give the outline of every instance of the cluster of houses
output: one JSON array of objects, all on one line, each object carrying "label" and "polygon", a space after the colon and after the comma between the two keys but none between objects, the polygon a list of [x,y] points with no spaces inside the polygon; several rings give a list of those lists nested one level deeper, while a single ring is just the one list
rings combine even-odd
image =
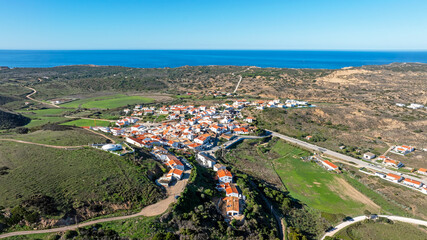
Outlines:
[{"label": "cluster of houses", "polygon": [[216,159],[212,156],[205,152],[199,152],[197,155],[197,159],[201,165],[208,168],[212,168],[216,173],[216,177],[218,181],[216,189],[220,191],[225,191],[226,197],[222,200],[225,204],[225,211],[227,216],[233,218],[241,216],[241,212],[243,197],[240,193],[240,189],[238,187],[233,181],[233,175],[228,171],[224,165],[217,163]]},{"label": "cluster of houses", "polygon": [[219,164],[215,164],[214,169],[217,174],[216,176],[218,180],[217,189],[221,191],[225,191],[226,197],[222,199],[225,205],[225,209],[226,215],[232,218],[236,217],[241,216],[243,204],[240,204],[243,202],[243,198],[237,185],[237,184],[233,183],[233,176],[223,165]]},{"label": "cluster of houses", "polygon": [[178,181],[182,179],[185,171],[186,167],[191,169],[191,167],[189,163],[184,159],[182,159],[182,161],[172,154],[166,149],[160,146],[154,146],[151,152],[155,157],[156,159],[160,161],[166,166],[170,169],[166,175],[160,178],[156,181],[159,185],[165,186],[169,186],[170,183],[174,180]]},{"label": "cluster of houses", "polygon": [[256,107],[256,109],[261,110],[262,110],[266,108],[292,108],[311,107],[315,107],[315,105],[312,105],[305,101],[291,100],[289,100],[289,99],[284,102],[282,102],[279,98],[275,100],[266,101],[262,100],[254,101],[251,105],[257,106]]},{"label": "cluster of houses", "polygon": [[399,146],[394,146],[392,150],[391,151],[391,152],[402,155],[405,155],[414,151],[416,149],[412,146],[403,145]]},{"label": "cluster of houses", "polygon": [[[425,194],[427,194],[427,186],[421,182],[409,178],[405,178],[399,175],[394,174],[390,173],[386,174],[378,172],[376,172],[375,175],[387,180],[395,183],[399,183],[416,189],[420,191]],[[421,169],[425,172],[427,172],[427,169]]]}]

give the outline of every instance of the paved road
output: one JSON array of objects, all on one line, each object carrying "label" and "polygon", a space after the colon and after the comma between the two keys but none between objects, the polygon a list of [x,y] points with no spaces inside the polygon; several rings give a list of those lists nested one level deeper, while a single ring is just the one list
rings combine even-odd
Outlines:
[{"label": "paved road", "polygon": [[38,92],[33,88],[24,86],[24,87],[33,91],[33,92],[27,95],[26,98],[27,98],[33,101],[46,105],[52,106],[58,108],[59,108],[61,107],[54,104],[48,103],[32,98],[32,94],[33,95]]},{"label": "paved road", "polygon": [[[122,220],[124,220],[141,216],[155,216],[159,215],[163,213],[168,209],[170,204],[176,201],[175,196],[179,194],[184,190],[188,180],[188,177],[178,182],[173,186],[167,189],[168,194],[169,196],[165,199],[144,208],[138,213],[130,215],[124,216],[113,217],[95,220],[78,224],[56,228],[40,230],[24,231],[13,232],[2,234],[0,235],[0,239],[15,236],[38,234],[53,233],[62,232],[70,230],[76,230],[77,228],[84,227],[100,223]],[[185,173],[189,175],[188,169]]]},{"label": "paved road", "polygon": [[[308,143],[276,132],[265,129],[270,132],[272,136],[278,137],[284,140],[298,145],[311,150],[315,151],[319,151],[326,155],[348,162],[353,162],[362,167],[368,168],[377,171],[396,174],[400,175],[401,173],[396,171],[384,168],[378,166],[374,163],[368,163],[358,159],[339,153]],[[410,178],[422,182],[427,182],[425,177],[420,178],[406,175],[405,173],[401,175],[406,178]]]},{"label": "paved road", "polygon": [[[366,219],[366,216],[360,216],[353,218],[353,220],[344,222],[340,224],[333,228],[333,230],[326,233],[321,239],[322,240],[327,236],[332,236],[341,230],[348,226]],[[394,221],[398,221],[413,224],[422,225],[427,227],[427,221],[397,216],[381,215],[378,216],[381,217],[387,218]]]}]

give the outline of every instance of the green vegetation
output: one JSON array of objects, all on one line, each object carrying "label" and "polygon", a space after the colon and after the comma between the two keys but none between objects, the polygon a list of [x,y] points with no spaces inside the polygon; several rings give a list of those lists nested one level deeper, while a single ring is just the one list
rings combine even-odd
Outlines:
[{"label": "green vegetation", "polygon": [[153,237],[160,233],[164,233],[163,228],[165,224],[160,223],[157,217],[139,217],[120,221],[116,221],[103,223],[77,229],[76,231],[68,231],[64,233],[40,234],[30,235],[26,236],[12,237],[11,239],[19,240],[20,239],[44,239],[46,240],[63,238],[68,239],[74,237],[78,239],[98,239],[102,238],[107,239],[116,239],[120,238],[135,239],[148,239]]},{"label": "green vegetation", "polygon": [[391,214],[401,216],[412,216],[409,214],[403,209],[398,205],[390,201],[386,200],[383,196],[376,192],[370,189],[363,184],[357,180],[351,177],[347,174],[344,175],[348,183],[349,183],[355,188],[362,193],[367,196],[374,202],[378,205],[381,206],[381,213]]},{"label": "green vegetation", "polygon": [[148,103],[153,101],[153,99],[140,96],[129,96],[122,94],[118,94],[114,95],[110,95],[98,97],[82,99],[60,105],[63,107],[80,108],[97,108],[101,109],[116,108],[129,105],[137,104]]},{"label": "green vegetation", "polygon": [[68,119],[63,116],[65,115],[71,111],[73,110],[71,109],[67,109],[54,108],[50,109],[30,110],[22,110],[18,112],[29,118],[31,118],[31,122],[24,126],[28,128],[36,127],[49,123],[55,123],[65,121]]},{"label": "green vegetation", "polygon": [[[64,150],[11,142],[0,142],[0,166],[6,169],[0,177],[0,205],[8,209],[13,209],[20,206],[28,213],[40,214],[40,216],[50,218],[59,218],[76,215],[83,220],[90,216],[103,215],[117,211],[117,209],[140,208],[161,199],[164,195],[159,189],[149,178],[156,176],[159,169],[156,162],[146,158],[142,162],[137,152],[136,157],[121,157],[91,148],[72,150]],[[16,214],[2,219],[0,223],[11,226],[18,221],[10,219],[20,219],[27,214]]]},{"label": "green vegetation", "polygon": [[330,213],[339,213],[351,215],[360,214],[366,206],[355,197],[350,195],[345,192],[346,187],[345,182],[342,176],[329,172],[313,163],[301,161],[301,157],[308,156],[308,152],[299,148],[294,147],[282,141],[278,141],[272,150],[283,156],[274,160],[276,171],[287,188],[293,197],[301,201],[311,207],[320,211]]},{"label": "green vegetation", "polygon": [[60,125],[66,125],[79,127],[90,126],[94,127],[95,126],[102,126],[107,127],[112,125],[115,124],[107,121],[97,120],[81,119],[63,123]]},{"label": "green vegetation", "polygon": [[30,122],[30,119],[24,116],[17,114],[9,112],[3,111],[0,108],[0,129],[8,129],[26,125],[27,124]]},{"label": "green vegetation", "polygon": [[[107,139],[101,136],[80,128],[64,127],[65,128],[60,131],[44,130],[43,129],[33,132],[26,134],[4,135],[0,138],[8,138],[43,144],[62,146],[71,146],[86,145],[89,143],[105,143]],[[44,129],[49,129],[48,127]]]},{"label": "green vegetation", "polygon": [[377,222],[371,221],[359,222],[352,225],[342,230],[335,234],[335,239],[352,240],[370,240],[387,239],[404,240],[408,239],[415,240],[422,240],[426,239],[426,230],[411,224],[397,222],[387,221],[385,220]]},{"label": "green vegetation", "polygon": [[326,170],[315,163],[308,161],[304,161],[300,158],[305,158],[311,154],[304,150],[286,143],[283,140],[273,139],[271,140],[246,140],[227,153],[225,159],[238,169],[250,173],[259,178],[275,184],[280,187],[284,185],[292,197],[300,201],[314,209],[324,212],[324,216],[330,216],[328,219],[332,222],[339,221],[342,219],[335,219],[334,214],[349,215],[360,215],[366,207],[373,211],[378,209],[372,202],[369,204],[358,198],[367,197],[358,192],[349,184],[345,180],[343,176]]}]

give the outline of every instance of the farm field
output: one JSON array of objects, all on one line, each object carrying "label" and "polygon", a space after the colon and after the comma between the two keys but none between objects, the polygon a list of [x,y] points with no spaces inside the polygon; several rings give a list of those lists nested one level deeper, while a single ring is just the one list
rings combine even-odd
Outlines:
[{"label": "farm field", "polygon": [[350,215],[360,214],[366,209],[374,212],[378,211],[379,207],[367,197],[348,184],[343,177],[335,173],[329,172],[316,164],[311,162],[304,162],[299,158],[310,155],[307,151],[292,146],[282,141],[278,141],[271,149],[281,155],[280,158],[273,160],[277,174],[279,175],[283,182],[290,192],[292,196],[300,200],[309,206],[323,212],[335,214],[340,213]]},{"label": "farm field", "polygon": [[64,146],[71,146],[86,145],[89,143],[102,143],[106,142],[106,138],[86,130],[80,128],[76,128],[66,127],[68,130],[58,131],[44,130],[40,130],[26,134],[4,135],[0,138],[8,138],[26,141],[31,142],[51,145]]},{"label": "farm field", "polygon": [[155,99],[139,96],[129,96],[122,94],[118,94],[114,95],[109,95],[105,96],[82,99],[74,101],[60,105],[62,107],[77,108],[81,107],[82,108],[90,108],[109,109],[116,108],[128,105],[147,103],[153,102]]},{"label": "farm field", "polygon": [[306,204],[310,207],[318,210],[326,215],[331,214],[343,214],[352,216],[362,214],[365,209],[376,212],[381,208],[366,196],[358,191],[348,183],[342,175],[330,172],[312,162],[303,162],[300,157],[309,156],[310,153],[302,149],[292,146],[281,140],[274,139],[267,143],[263,143],[258,140],[246,140],[242,143],[238,145],[227,154],[226,159],[232,164],[241,169],[278,186],[277,181],[284,185],[289,192],[291,196]]},{"label": "farm field", "polygon": [[107,121],[97,120],[81,119],[77,119],[79,120],[75,120],[68,122],[60,124],[62,125],[66,125],[79,127],[90,126],[94,127],[95,126],[100,126],[107,127],[114,123],[112,123]]},{"label": "farm field", "polygon": [[398,222],[396,221],[392,224],[388,223],[372,222],[362,222],[351,225],[335,234],[338,239],[349,240],[373,240],[384,239],[405,240],[409,239],[414,240],[422,240],[426,239],[427,234],[427,230],[412,224]]},{"label": "farm field", "polygon": [[54,123],[64,121],[68,119],[62,116],[68,112],[74,110],[72,109],[61,109],[57,108],[53,109],[28,110],[18,111],[18,113],[20,113],[25,116],[31,118],[31,122],[24,126],[28,128],[40,126],[49,123]]},{"label": "farm field", "polygon": [[[52,198],[54,202],[49,206],[54,206],[58,211],[59,217],[75,208],[78,214],[79,209],[85,209],[96,202],[103,207],[101,212],[109,213],[113,209],[128,208],[129,206],[138,207],[148,205],[160,199],[162,195],[158,188],[148,179],[144,168],[138,167],[121,157],[91,148],[87,148],[75,150],[68,150],[56,149],[12,142],[0,142],[0,166],[7,169],[4,174],[0,175],[0,205],[7,208],[12,208],[36,196],[46,196]],[[116,204],[114,208],[110,208],[111,204]],[[86,218],[92,216],[85,214]],[[152,193],[147,196],[147,192]]]}]

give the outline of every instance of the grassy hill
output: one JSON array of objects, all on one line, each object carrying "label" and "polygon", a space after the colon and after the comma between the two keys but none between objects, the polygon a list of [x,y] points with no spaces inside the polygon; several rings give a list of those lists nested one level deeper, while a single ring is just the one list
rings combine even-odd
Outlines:
[{"label": "grassy hill", "polygon": [[389,239],[394,239],[398,240],[401,239],[422,240],[426,239],[427,230],[421,227],[405,223],[397,222],[376,222],[367,222],[357,223],[346,228],[342,230],[335,234],[336,239],[351,240],[356,240],[361,239],[366,240]]},{"label": "grassy hill", "polygon": [[27,124],[31,121],[28,117],[23,116],[19,114],[12,113],[10,112],[4,111],[0,109],[0,129],[8,129],[26,125]]},{"label": "grassy hill", "polygon": [[[157,172],[161,171],[153,160],[148,159],[140,160],[138,152],[135,159],[128,157],[121,157],[89,147],[76,150],[64,150],[19,143],[2,141],[0,145],[0,205],[6,215],[12,211],[12,216],[22,217],[28,213],[37,214],[43,219],[50,219],[45,227],[55,223],[64,224],[63,219],[76,216],[79,221],[123,210],[126,211],[136,209],[153,203],[164,197],[164,193],[153,182],[150,178]],[[24,134],[15,138],[42,143],[64,145],[73,143],[73,145],[82,144],[88,141],[102,141],[98,135],[68,131],[50,131],[30,133],[26,139]],[[0,213],[0,223],[6,223],[10,226],[18,222],[5,219]],[[16,211],[27,213],[19,215]],[[36,223],[41,219],[37,218]]]}]

